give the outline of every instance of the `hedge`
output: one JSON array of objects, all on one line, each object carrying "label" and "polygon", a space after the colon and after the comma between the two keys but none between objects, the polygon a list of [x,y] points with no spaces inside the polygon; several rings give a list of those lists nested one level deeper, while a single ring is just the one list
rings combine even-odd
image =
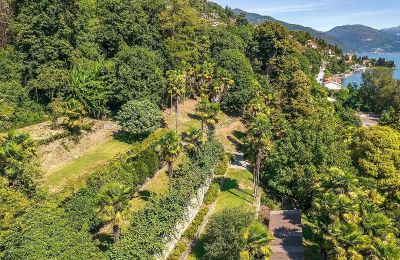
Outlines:
[{"label": "hedge", "polygon": [[214,139],[210,140],[200,147],[198,155],[193,161],[186,162],[178,171],[176,176],[180,176],[171,181],[169,189],[165,196],[158,198],[151,198],[146,207],[142,210],[133,214],[130,222],[132,225],[128,231],[122,234],[121,240],[117,243],[113,245],[109,255],[110,259],[151,259],[158,255],[162,254],[166,243],[175,232],[176,225],[180,222],[187,208],[190,204],[191,199],[200,187],[204,186],[207,180],[212,175],[217,164],[222,159],[223,153],[223,146]]},{"label": "hedge", "polygon": [[217,176],[221,176],[225,175],[226,171],[228,170],[229,164],[229,160],[230,160],[228,155],[224,154],[223,158],[219,163],[216,169],[214,174]]},{"label": "hedge", "polygon": [[207,206],[208,205],[214,202],[216,199],[218,195],[220,188],[220,184],[214,181],[211,186],[207,193],[206,194],[204,198],[204,202]]}]

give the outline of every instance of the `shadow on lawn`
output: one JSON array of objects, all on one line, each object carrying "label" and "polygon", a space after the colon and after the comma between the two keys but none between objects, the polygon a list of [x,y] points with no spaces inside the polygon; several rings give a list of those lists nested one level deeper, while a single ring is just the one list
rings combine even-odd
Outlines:
[{"label": "shadow on lawn", "polygon": [[[238,183],[237,180],[236,180],[229,178],[225,178],[223,187],[221,189],[222,192],[226,191],[239,198],[249,203],[252,203],[252,201],[247,199],[246,196],[253,196],[250,193],[240,188]],[[237,191],[236,193],[233,191]],[[240,196],[243,195],[245,196]]]}]

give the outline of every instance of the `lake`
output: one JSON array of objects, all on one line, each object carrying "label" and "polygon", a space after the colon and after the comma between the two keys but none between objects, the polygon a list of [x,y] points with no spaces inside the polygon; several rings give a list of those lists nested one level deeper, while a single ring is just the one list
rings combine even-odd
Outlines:
[{"label": "lake", "polygon": [[[400,53],[358,53],[360,54],[355,54],[360,57],[367,56],[370,58],[378,59],[379,58],[384,58],[387,60],[393,60],[395,63],[397,67],[394,71],[393,76],[396,79],[400,79]],[[347,86],[350,83],[355,83],[359,86],[361,85],[362,81],[362,73],[356,73],[352,75],[343,80],[343,86]]]}]

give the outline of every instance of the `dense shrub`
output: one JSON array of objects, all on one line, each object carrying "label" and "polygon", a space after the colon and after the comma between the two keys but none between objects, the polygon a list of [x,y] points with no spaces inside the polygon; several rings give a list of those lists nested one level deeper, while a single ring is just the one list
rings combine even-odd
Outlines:
[{"label": "dense shrub", "polygon": [[244,210],[241,208],[234,208],[232,209],[227,209],[214,215],[210,220],[206,235],[204,238],[205,240],[204,248],[205,252],[205,256],[209,259],[238,259],[241,251],[243,249],[244,243],[242,237],[242,230],[249,225],[254,218],[253,212]]},{"label": "dense shrub", "polygon": [[217,166],[216,170],[214,174],[217,176],[221,176],[225,175],[226,172],[229,166],[229,159],[228,155],[225,154],[222,159]]},{"label": "dense shrub", "polygon": [[121,110],[118,113],[117,119],[122,127],[124,131],[136,136],[140,136],[148,134],[154,131],[160,127],[162,118],[160,108],[149,100],[136,101],[138,100],[134,100],[128,102],[122,106]]},{"label": "dense shrub", "polygon": [[71,225],[62,209],[55,209],[42,207],[38,207],[30,210],[27,214],[24,215],[20,221],[14,225],[10,232],[0,244],[3,254],[2,259],[99,259],[99,253],[97,247],[92,242],[90,234],[83,230],[77,230]]}]

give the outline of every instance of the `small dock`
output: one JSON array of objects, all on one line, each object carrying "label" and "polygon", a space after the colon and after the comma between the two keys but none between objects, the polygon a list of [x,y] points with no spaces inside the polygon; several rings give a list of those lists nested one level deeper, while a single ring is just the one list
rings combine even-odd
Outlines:
[{"label": "small dock", "polygon": [[285,210],[283,211],[271,211],[270,214],[269,230],[272,232],[276,239],[271,243],[271,247],[274,252],[271,256],[270,260],[284,260],[288,259],[299,260],[304,260],[303,241],[301,219],[301,210]]}]

